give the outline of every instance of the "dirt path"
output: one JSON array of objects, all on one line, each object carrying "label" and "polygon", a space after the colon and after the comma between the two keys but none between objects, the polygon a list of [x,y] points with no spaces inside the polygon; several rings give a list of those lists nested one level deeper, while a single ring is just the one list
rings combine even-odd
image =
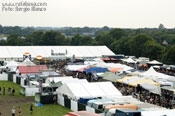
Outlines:
[{"label": "dirt path", "polygon": [[34,102],[34,98],[30,97],[29,98],[27,97],[22,97],[8,96],[0,96],[0,111],[2,114],[2,116],[11,116],[11,110],[13,106],[17,107],[21,105],[33,103],[31,102]]}]

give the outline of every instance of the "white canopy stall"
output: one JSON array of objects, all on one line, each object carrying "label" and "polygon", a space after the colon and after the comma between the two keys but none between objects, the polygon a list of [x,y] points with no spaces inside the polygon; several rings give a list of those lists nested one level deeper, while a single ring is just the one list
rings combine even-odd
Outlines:
[{"label": "white canopy stall", "polygon": [[173,81],[168,81],[174,79],[175,77],[171,76],[161,73],[155,71],[153,67],[149,67],[151,68],[147,71],[140,74],[140,77],[145,78],[150,78],[159,83],[162,85],[171,85],[171,87],[173,83],[171,82]]},{"label": "white canopy stall", "polygon": [[165,79],[174,78],[174,77],[161,73],[155,71],[153,67],[150,67],[149,70],[140,74],[142,77],[150,78],[154,80],[159,79]]},{"label": "white canopy stall", "polygon": [[122,96],[120,92],[113,86],[111,82],[98,82],[96,83],[66,83],[62,85],[62,86],[57,89],[57,93],[60,95],[66,95],[70,98],[78,100],[81,97],[85,98],[100,97],[105,98],[118,96]]},{"label": "white canopy stall", "polygon": [[75,79],[71,76],[66,76],[64,77],[48,77],[45,82],[46,83],[50,84],[52,82],[56,83],[62,80],[71,80]]}]

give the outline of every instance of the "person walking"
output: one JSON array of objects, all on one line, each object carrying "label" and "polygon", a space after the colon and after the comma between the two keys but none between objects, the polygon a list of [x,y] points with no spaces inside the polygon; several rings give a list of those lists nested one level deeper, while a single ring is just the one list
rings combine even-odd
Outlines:
[{"label": "person walking", "polygon": [[21,116],[21,110],[22,112],[20,105],[18,108],[18,116]]},{"label": "person walking", "polygon": [[0,88],[0,96],[1,94],[1,86]]},{"label": "person walking", "polygon": [[16,110],[14,106],[13,107],[11,111],[12,112],[12,116],[16,116],[15,115]]},{"label": "person walking", "polygon": [[54,96],[53,99],[53,103],[56,104],[57,100],[56,96]]},{"label": "person walking", "polygon": [[33,112],[33,104],[30,105],[30,111],[32,115]]},{"label": "person walking", "polygon": [[5,95],[5,87],[3,87],[3,95]]},{"label": "person walking", "polygon": [[12,88],[12,96],[14,96],[15,92],[15,88]]},{"label": "person walking", "polygon": [[8,92],[10,96],[11,94],[11,88],[8,88]]}]

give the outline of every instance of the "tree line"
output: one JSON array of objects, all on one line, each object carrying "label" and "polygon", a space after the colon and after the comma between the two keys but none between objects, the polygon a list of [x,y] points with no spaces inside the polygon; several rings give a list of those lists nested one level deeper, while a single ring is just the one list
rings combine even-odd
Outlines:
[{"label": "tree line", "polygon": [[19,34],[12,34],[8,36],[7,40],[0,40],[0,45],[24,46],[49,45],[71,45],[75,46],[80,45],[105,45],[110,49],[116,54],[133,55],[131,56],[142,57],[147,57],[151,59],[152,60],[158,60],[168,64],[175,64],[175,29],[146,29],[148,28],[140,29],[124,29],[114,28],[116,29],[100,30],[97,32],[95,37],[87,36],[82,35],[78,33],[73,36],[66,36],[62,33],[59,31],[40,31],[42,30],[32,32],[31,34],[27,34],[23,36]]},{"label": "tree line", "polygon": [[108,31],[112,28],[110,28],[106,26],[102,27],[103,28],[97,27],[99,28],[93,27],[86,27],[88,26],[82,27],[28,27],[12,26],[4,26],[0,25],[0,34],[9,35],[13,34],[17,34],[23,36],[29,34],[30,34],[35,31],[48,31],[52,30],[59,31],[62,33],[66,36],[74,36],[74,35],[79,33],[81,35],[90,35],[92,37],[96,36],[97,32],[100,31]]}]

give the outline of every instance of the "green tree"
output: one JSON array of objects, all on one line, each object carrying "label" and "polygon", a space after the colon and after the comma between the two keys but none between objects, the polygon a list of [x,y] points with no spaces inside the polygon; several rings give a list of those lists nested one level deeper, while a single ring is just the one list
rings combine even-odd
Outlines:
[{"label": "green tree", "polygon": [[161,54],[162,54],[164,48],[162,47],[164,46],[162,46],[155,41],[148,41],[145,43],[145,47],[144,51],[145,55],[144,56],[148,57],[153,60],[157,59],[157,60],[161,58]]},{"label": "green tree", "polygon": [[40,42],[41,37],[45,34],[44,33],[43,31],[37,31],[35,32],[34,32],[29,36],[26,38],[26,43],[28,43],[28,45],[41,45]]},{"label": "green tree", "polygon": [[43,31],[35,31],[37,32],[33,32],[28,40],[28,42],[32,44],[33,45],[41,45],[40,41],[41,37],[45,34],[44,33]]},{"label": "green tree", "polygon": [[130,50],[129,46],[132,39],[133,38],[124,37],[119,40],[115,40],[111,45],[111,50],[113,50],[113,52],[117,54],[121,54],[130,55]]},{"label": "green tree", "polygon": [[56,32],[55,41],[55,45],[66,45],[68,43],[65,43],[69,41],[65,40],[65,36],[61,34],[63,33],[60,32]]},{"label": "green tree", "polygon": [[16,45],[19,46],[24,46],[25,44],[25,38],[19,37],[18,37],[16,41]]},{"label": "green tree", "polygon": [[63,45],[71,45],[71,38],[70,37],[66,37],[64,41],[65,44]]},{"label": "green tree", "polygon": [[175,44],[175,34],[169,34],[165,33],[167,34],[162,34],[160,37],[161,42],[160,40],[161,44],[165,39],[168,43],[168,44],[172,44],[171,45]]},{"label": "green tree", "polygon": [[162,24],[160,24],[159,27],[160,31],[161,30],[165,29],[164,25]]},{"label": "green tree", "polygon": [[42,33],[42,35],[39,42],[41,42],[38,44],[43,45],[64,45],[64,40],[65,42],[64,38],[65,40],[64,34],[63,36],[60,32],[56,31],[47,31],[46,33],[45,31],[43,35]]},{"label": "green tree", "polygon": [[7,44],[6,40],[0,40],[0,46],[2,46],[7,45]]},{"label": "green tree", "polygon": [[0,26],[0,34],[4,33],[3,32],[3,28],[1,24]]},{"label": "green tree", "polygon": [[45,32],[41,37],[40,42],[41,45],[55,45],[56,44],[55,41],[56,33],[53,31],[49,31]]},{"label": "green tree", "polygon": [[103,31],[99,32],[95,39],[97,41],[98,45],[106,45],[107,47],[111,47],[110,46],[114,41],[114,40],[111,35],[107,32]]},{"label": "green tree", "polygon": [[81,38],[80,34],[77,34],[73,36],[71,41],[71,45],[80,45],[82,37]]},{"label": "green tree", "polygon": [[131,53],[131,54],[136,56],[137,57],[145,56],[145,53],[144,55],[145,52],[144,53],[145,50],[145,43],[148,41],[153,41],[153,38],[150,37],[144,34],[139,34],[141,35],[138,35],[132,39],[130,45],[129,45]]},{"label": "green tree", "polygon": [[111,29],[107,26],[104,26],[101,30],[105,31],[109,31]]},{"label": "green tree", "polygon": [[7,45],[9,45],[16,46],[17,44],[17,40],[19,36],[17,35],[10,35],[9,37],[8,35],[7,41]]},{"label": "green tree", "polygon": [[109,34],[111,35],[113,39],[118,40],[122,38],[124,36],[126,36],[126,34],[124,30],[117,28],[116,29],[112,29]]},{"label": "green tree", "polygon": [[175,45],[170,46],[166,47],[167,48],[163,51],[162,58],[162,62],[169,64],[175,64]]},{"label": "green tree", "polygon": [[92,45],[92,41],[93,41],[91,37],[89,36],[83,36],[80,40],[80,45]]}]

